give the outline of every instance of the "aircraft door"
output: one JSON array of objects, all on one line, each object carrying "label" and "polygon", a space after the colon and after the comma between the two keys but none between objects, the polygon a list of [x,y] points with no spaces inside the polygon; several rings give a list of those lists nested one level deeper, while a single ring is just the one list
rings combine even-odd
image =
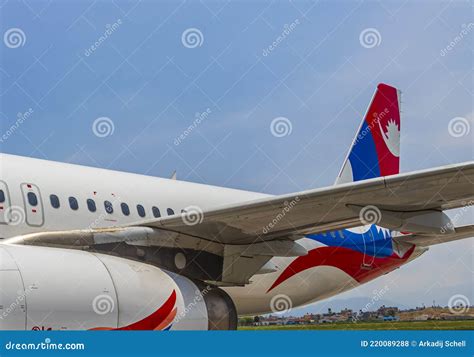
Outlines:
[{"label": "aircraft door", "polygon": [[36,185],[28,183],[23,183],[21,186],[23,197],[25,212],[25,219],[27,224],[31,226],[42,226],[44,223],[44,216],[43,205],[41,195],[39,189]]},{"label": "aircraft door", "polygon": [[8,188],[5,182],[1,181],[0,182],[0,224],[7,224],[9,220],[8,219],[8,214],[10,206],[10,197],[9,193]]}]

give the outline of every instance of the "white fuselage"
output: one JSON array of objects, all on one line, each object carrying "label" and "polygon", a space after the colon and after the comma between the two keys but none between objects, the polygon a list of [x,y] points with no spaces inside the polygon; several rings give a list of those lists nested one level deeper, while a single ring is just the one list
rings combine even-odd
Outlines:
[{"label": "white fuselage", "polygon": [[[162,217],[167,215],[170,208],[177,214],[181,214],[182,209],[194,205],[206,210],[226,205],[268,197],[264,194],[121,172],[8,155],[0,153],[0,190],[4,191],[5,199],[1,204],[0,225],[0,238],[8,238],[35,232],[110,227],[154,219],[152,207],[158,208]],[[331,266],[318,266],[303,271],[268,292],[269,288],[285,268],[292,262],[295,258],[274,258],[270,261],[278,268],[276,272],[256,275],[251,279],[251,283],[243,287],[229,287],[225,289],[234,302],[239,314],[251,314],[272,311],[271,300],[275,295],[284,294],[290,298],[293,307],[319,300],[349,289],[360,284],[344,271]],[[8,210],[15,215],[15,207],[26,216],[16,224],[6,224],[4,212]],[[310,250],[324,245],[313,240],[304,238],[298,242]],[[93,200],[96,207],[95,212],[91,212],[86,204],[87,200]],[[32,207],[28,194],[34,192],[38,203]],[[128,216],[122,212],[121,203],[127,203],[130,212]],[[59,208],[53,207],[51,195],[55,195],[59,201]],[[107,212],[104,201],[109,201],[114,212]],[[145,211],[145,217],[140,215],[136,205],[141,205]],[[78,208],[72,209],[70,200],[77,202]]]}]

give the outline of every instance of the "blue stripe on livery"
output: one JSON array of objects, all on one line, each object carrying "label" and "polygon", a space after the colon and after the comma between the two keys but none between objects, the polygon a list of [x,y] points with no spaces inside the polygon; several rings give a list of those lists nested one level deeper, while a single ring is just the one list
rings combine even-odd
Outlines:
[{"label": "blue stripe on livery", "polygon": [[378,257],[386,257],[391,256],[393,252],[391,231],[372,225],[366,233],[356,233],[348,230],[334,231],[328,233],[320,234],[307,235],[306,238],[312,239],[328,246],[340,246],[373,256]]},{"label": "blue stripe on livery", "polygon": [[364,119],[361,129],[349,155],[349,159],[352,167],[353,182],[371,178],[380,177],[380,169],[375,144],[372,135],[371,130],[368,126]]}]

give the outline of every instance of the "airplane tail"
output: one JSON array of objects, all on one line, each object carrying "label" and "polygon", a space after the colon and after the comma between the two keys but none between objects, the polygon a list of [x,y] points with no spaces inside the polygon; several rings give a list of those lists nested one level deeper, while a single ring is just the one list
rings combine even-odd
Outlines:
[{"label": "airplane tail", "polygon": [[382,83],[378,85],[364,118],[353,141],[344,163],[336,180],[336,184],[358,181],[377,177],[398,174],[400,166],[399,160],[400,154],[400,99],[401,93],[398,89]]}]

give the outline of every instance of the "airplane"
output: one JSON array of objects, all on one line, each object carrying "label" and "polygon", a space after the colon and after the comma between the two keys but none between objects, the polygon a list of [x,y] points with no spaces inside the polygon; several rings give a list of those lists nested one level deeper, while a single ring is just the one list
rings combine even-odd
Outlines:
[{"label": "airplane", "polygon": [[0,155],[0,330],[195,330],[236,329],[239,316],[276,312],[326,299],[373,280],[398,268],[421,256],[433,245],[474,236],[474,225],[456,227],[445,211],[452,209],[468,209],[473,203],[474,161],[400,174],[400,90],[382,82],[377,87],[333,186],[276,196],[182,181],[141,175],[4,154]]}]

